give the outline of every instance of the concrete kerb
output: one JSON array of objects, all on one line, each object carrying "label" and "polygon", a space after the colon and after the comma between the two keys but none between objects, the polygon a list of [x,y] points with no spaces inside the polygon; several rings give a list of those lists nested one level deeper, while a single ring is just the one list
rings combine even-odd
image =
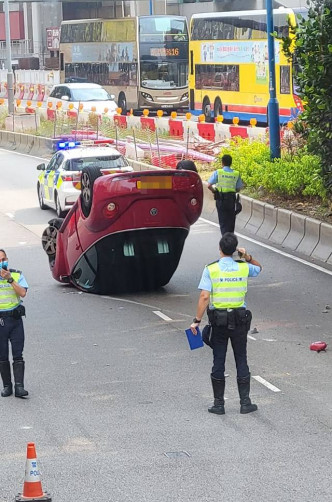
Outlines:
[{"label": "concrete kerb", "polygon": [[277,210],[273,205],[265,203],[264,206],[264,217],[262,225],[261,225],[256,234],[258,236],[267,240],[268,240],[271,235],[273,232],[277,224]]},{"label": "concrete kerb", "polygon": [[242,228],[243,229],[246,225],[250,219],[252,215],[253,200],[249,197],[242,195],[241,197],[242,211],[237,215],[236,220],[236,227]]},{"label": "concrete kerb", "polygon": [[312,218],[307,217],[305,220],[305,225],[304,238],[300,243],[296,250],[301,253],[307,256],[311,256],[318,243],[320,239],[320,230],[321,222],[318,221]]},{"label": "concrete kerb", "polygon": [[291,217],[291,211],[279,208],[277,208],[277,224],[269,239],[273,242],[277,244],[282,244],[286,238],[290,231],[291,227],[290,221]]},{"label": "concrete kerb", "polygon": [[320,228],[320,236],[319,241],[317,245],[313,251],[311,255],[314,258],[327,262],[331,258],[332,244],[332,226],[325,223],[321,223]]},{"label": "concrete kerb", "polygon": [[290,231],[286,238],[283,242],[282,245],[294,251],[297,249],[304,237],[305,233],[305,222],[306,218],[299,214],[292,212],[290,222]]},{"label": "concrete kerb", "polygon": [[264,219],[264,215],[265,211],[264,212],[265,205],[264,203],[260,201],[254,200],[252,204],[252,213],[250,218],[244,228],[248,231],[254,234],[256,234],[260,228],[263,223]]}]

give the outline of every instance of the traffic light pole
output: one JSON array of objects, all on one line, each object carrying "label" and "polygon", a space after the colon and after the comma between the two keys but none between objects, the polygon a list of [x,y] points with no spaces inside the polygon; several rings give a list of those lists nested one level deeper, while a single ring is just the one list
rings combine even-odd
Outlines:
[{"label": "traffic light pole", "polygon": [[269,70],[269,89],[270,97],[268,105],[268,118],[270,145],[271,159],[280,158],[280,134],[279,111],[279,104],[276,95],[276,86],[275,63],[275,43],[273,34],[274,30],[273,13],[272,0],[266,0],[267,22],[268,48]]},{"label": "traffic light pole", "polygon": [[9,4],[8,0],[4,0],[5,21],[6,41],[6,56],[7,78],[7,84],[8,106],[8,110],[9,114],[14,114],[14,77],[12,69],[11,46],[10,25],[9,8]]}]

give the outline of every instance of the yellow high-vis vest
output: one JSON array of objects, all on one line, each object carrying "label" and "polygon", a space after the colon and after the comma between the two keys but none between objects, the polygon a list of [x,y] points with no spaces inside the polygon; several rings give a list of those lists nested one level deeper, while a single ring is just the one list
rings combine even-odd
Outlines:
[{"label": "yellow high-vis vest", "polygon": [[[12,310],[16,307],[21,303],[20,296],[16,294],[11,284],[6,281],[8,280],[0,279],[0,316],[2,310]],[[21,274],[18,272],[11,272],[11,275],[15,282],[18,282]]]},{"label": "yellow high-vis vest", "polygon": [[232,309],[242,307],[245,301],[245,297],[247,290],[247,285],[249,273],[249,267],[247,263],[238,263],[239,269],[236,271],[227,272],[220,269],[219,262],[214,262],[206,268],[208,268],[212,284],[211,303],[215,309]]},{"label": "yellow high-vis vest", "polygon": [[218,176],[218,180],[216,184],[216,187],[219,192],[225,193],[236,192],[236,187],[237,181],[239,177],[239,172],[237,171],[228,172],[223,169],[218,169],[217,172]]}]

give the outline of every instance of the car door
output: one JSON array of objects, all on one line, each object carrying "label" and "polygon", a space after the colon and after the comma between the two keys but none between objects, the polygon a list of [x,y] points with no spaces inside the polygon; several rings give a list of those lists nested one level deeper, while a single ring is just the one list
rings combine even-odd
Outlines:
[{"label": "car door", "polygon": [[63,155],[59,152],[54,155],[49,163],[46,168],[44,180],[44,198],[49,202],[54,203],[54,188],[55,182],[56,172],[63,160]]}]

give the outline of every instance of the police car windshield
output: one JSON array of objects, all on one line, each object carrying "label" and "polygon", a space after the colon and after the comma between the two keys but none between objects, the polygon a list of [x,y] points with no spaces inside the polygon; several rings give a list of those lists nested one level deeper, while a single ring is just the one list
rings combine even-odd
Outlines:
[{"label": "police car windshield", "polygon": [[106,101],[111,100],[111,97],[104,88],[78,88],[76,89],[71,89],[72,95],[72,101]]},{"label": "police car windshield", "polygon": [[75,171],[81,171],[85,167],[95,166],[101,169],[115,169],[125,167],[129,165],[123,156],[119,155],[114,155],[112,156],[94,157],[74,159],[68,160],[66,164],[66,170]]}]

